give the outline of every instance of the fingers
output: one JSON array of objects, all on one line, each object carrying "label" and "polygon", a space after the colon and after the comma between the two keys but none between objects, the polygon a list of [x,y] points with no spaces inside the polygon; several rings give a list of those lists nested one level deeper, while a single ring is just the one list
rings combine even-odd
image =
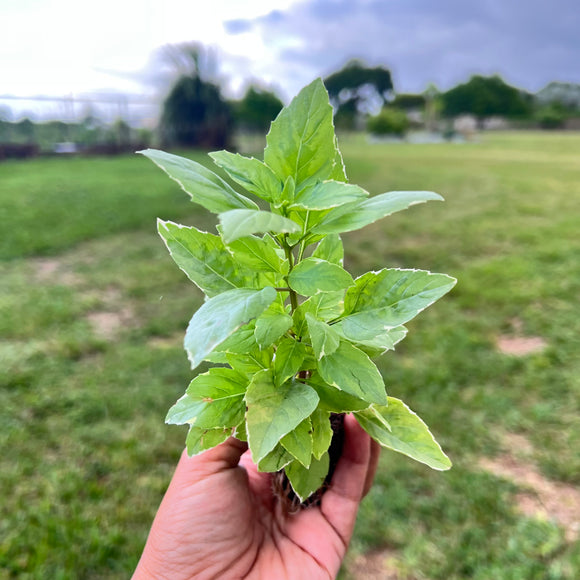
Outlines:
[{"label": "fingers", "polygon": [[371,447],[371,440],[352,415],[346,415],[345,420],[345,441],[342,455],[337,465],[330,487],[323,496],[321,507],[321,512],[341,538],[346,547],[352,534],[360,500],[372,481],[378,458],[377,450]]},{"label": "fingers", "polygon": [[173,479],[177,483],[182,482],[190,484],[224,470],[231,469],[237,467],[240,461],[241,456],[247,449],[247,444],[233,437],[231,437],[223,443],[194,457],[189,457],[186,450],[183,451]]},{"label": "fingers", "polygon": [[380,456],[381,447],[376,441],[371,439],[371,454],[368,468],[362,497],[365,497],[371,489],[378,465],[379,460]]}]

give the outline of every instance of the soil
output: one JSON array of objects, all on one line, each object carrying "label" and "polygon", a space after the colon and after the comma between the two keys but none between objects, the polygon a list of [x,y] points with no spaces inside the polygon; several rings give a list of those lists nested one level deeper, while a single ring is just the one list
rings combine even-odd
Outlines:
[{"label": "soil", "polygon": [[546,341],[542,338],[537,336],[524,336],[523,331],[524,323],[518,318],[512,318],[509,322],[513,333],[498,336],[496,340],[496,346],[499,351],[504,354],[519,357],[525,356],[543,351],[548,345]]},{"label": "soil", "polygon": [[543,351],[547,346],[546,341],[540,337],[521,337],[499,336],[497,340],[497,348],[502,353],[514,356],[525,356]]}]

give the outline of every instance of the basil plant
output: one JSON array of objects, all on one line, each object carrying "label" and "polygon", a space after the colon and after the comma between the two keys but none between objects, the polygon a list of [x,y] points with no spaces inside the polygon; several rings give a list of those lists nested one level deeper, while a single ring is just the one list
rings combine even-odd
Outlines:
[{"label": "basil plant", "polygon": [[343,266],[342,233],[356,230],[415,204],[443,198],[435,193],[423,191],[395,191],[372,196],[362,188],[348,182],[334,130],[332,106],[320,78],[303,89],[273,121],[262,160],[225,151],[210,153],[211,160],[230,177],[236,188],[197,162],[157,150],[141,151],[182,187],[192,200],[218,216],[217,234],[159,219],[158,230],[176,264],[205,295],[205,303],[192,315],[183,343],[193,370],[205,361],[211,365],[208,371],[193,378],[185,393],[168,412],[166,423],[190,425],[186,443],[190,456],[211,448],[233,436],[247,443],[260,472],[277,472],[283,469],[296,495],[302,502],[321,487],[329,470],[329,447],[333,436],[330,414],[353,413],[362,427],[380,444],[442,471],[452,466],[423,421],[400,400],[387,395],[381,374],[373,361],[390,350],[407,335],[405,324],[451,289],[456,281],[451,277],[422,270],[387,268],[354,278]]}]

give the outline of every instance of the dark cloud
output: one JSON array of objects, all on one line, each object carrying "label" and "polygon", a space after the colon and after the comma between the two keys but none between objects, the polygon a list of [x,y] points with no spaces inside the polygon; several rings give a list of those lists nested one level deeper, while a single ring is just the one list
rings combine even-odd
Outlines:
[{"label": "dark cloud", "polygon": [[465,80],[473,73],[500,74],[510,83],[535,91],[551,80],[580,81],[580,8],[577,0],[481,0],[474,2],[458,0],[311,0],[292,5],[285,13],[275,12],[250,22],[261,35],[266,45],[276,52],[279,64],[278,74],[285,74],[294,91],[314,76],[328,74],[353,57],[363,58],[371,65],[384,64],[392,69],[396,88],[402,91],[421,91],[430,81],[444,89]]}]

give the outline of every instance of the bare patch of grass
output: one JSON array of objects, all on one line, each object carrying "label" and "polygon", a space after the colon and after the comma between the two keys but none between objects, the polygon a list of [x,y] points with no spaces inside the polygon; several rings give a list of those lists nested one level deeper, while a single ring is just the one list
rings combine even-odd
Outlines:
[{"label": "bare patch of grass", "polygon": [[511,333],[498,336],[496,340],[496,346],[499,351],[504,354],[518,357],[522,357],[541,352],[547,348],[548,344],[544,339],[538,336],[525,336],[523,329],[523,322],[518,317],[510,319]]},{"label": "bare patch of grass", "polygon": [[541,352],[547,347],[547,342],[540,337],[512,337],[503,335],[498,337],[497,342],[497,347],[500,352],[504,354],[520,357]]},{"label": "bare patch of grass", "polygon": [[34,273],[34,281],[42,283],[58,284],[68,286],[76,286],[82,283],[82,278],[76,273],[66,266],[63,260],[58,258],[38,258],[29,261]]},{"label": "bare patch of grass", "polygon": [[533,453],[533,445],[522,435],[511,434],[504,438],[504,446],[509,447],[510,451],[492,459],[484,458],[479,461],[480,467],[494,475],[511,481],[523,489],[516,496],[516,503],[518,511],[528,517],[554,521],[564,528],[566,538],[570,543],[578,538],[580,530],[580,490],[570,485],[548,479],[528,460],[524,461],[520,455],[529,456]]},{"label": "bare patch of grass", "polygon": [[388,549],[383,549],[379,550],[374,550],[364,554],[357,555],[348,567],[348,571],[349,577],[353,580],[407,580],[408,576],[401,575],[397,570],[396,559],[397,554],[394,550]]},{"label": "bare patch of grass", "polygon": [[122,331],[128,328],[134,324],[134,315],[130,307],[125,307],[117,311],[111,311],[91,312],[86,316],[89,322],[95,335],[99,338],[107,340],[114,340],[118,338]]}]

